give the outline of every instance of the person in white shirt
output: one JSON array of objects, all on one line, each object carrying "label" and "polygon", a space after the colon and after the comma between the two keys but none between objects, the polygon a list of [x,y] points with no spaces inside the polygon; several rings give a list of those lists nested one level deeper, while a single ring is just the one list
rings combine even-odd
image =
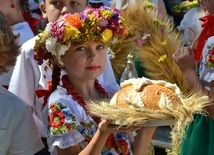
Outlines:
[{"label": "person in white shirt", "polygon": [[197,7],[193,8],[186,12],[182,20],[177,28],[182,34],[183,32],[184,38],[184,45],[187,46],[191,45],[198,36],[199,35],[201,31],[201,27],[202,21],[201,21],[198,19],[206,15],[206,13],[204,9],[200,6]]},{"label": "person in white shirt", "polygon": [[[0,0],[1,6],[0,4],[0,9],[4,14],[8,20],[12,28],[13,34],[17,35],[19,33],[18,44],[21,45],[28,40],[34,37],[34,34],[29,24],[25,19],[24,17],[24,13],[27,12],[28,5],[28,1],[26,0],[18,0],[10,1]],[[0,78],[0,85],[5,86],[3,87],[8,88],[9,83],[12,75],[13,70],[13,66],[8,72],[1,75]]]},{"label": "person in white shirt", "polygon": [[[1,155],[12,155],[12,154],[16,155],[20,154],[21,155],[31,155],[36,153],[44,147],[41,140],[37,129],[31,113],[31,107],[29,106],[22,100],[1,86],[0,87],[0,115],[1,113],[0,122],[1,122],[0,129],[0,151]],[[1,74],[7,71],[15,64],[16,58],[19,53],[19,46],[16,40],[18,36],[13,34],[10,26],[3,13],[0,11],[0,52],[0,74]]]}]

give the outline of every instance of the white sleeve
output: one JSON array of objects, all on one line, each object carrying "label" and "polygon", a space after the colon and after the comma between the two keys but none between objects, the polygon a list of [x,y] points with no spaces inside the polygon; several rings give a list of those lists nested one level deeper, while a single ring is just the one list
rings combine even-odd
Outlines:
[{"label": "white sleeve", "polygon": [[200,80],[203,84],[207,90],[210,90],[210,82],[214,80],[214,72],[213,74],[214,70],[213,67],[209,66],[213,64],[209,64],[208,66],[207,62],[208,64],[208,56],[211,51],[210,47],[212,46],[210,45],[214,45],[214,36],[210,37],[209,37],[206,42],[203,48],[202,55],[203,53],[202,60],[200,63],[199,75],[200,79]]},{"label": "white sleeve", "polygon": [[37,98],[35,92],[38,89],[42,89],[42,87],[39,83],[41,74],[39,67],[37,63],[34,59],[34,53],[33,49],[35,42],[35,37],[30,40],[24,43],[21,47],[21,53],[17,58],[16,64],[13,71],[9,85],[9,86],[8,90],[22,99],[29,105],[32,107],[33,111],[33,116],[40,133],[42,137],[45,137],[45,134],[42,128],[41,111],[41,109],[42,103],[39,103],[43,100]]},{"label": "white sleeve", "polygon": [[186,16],[184,14],[182,21],[181,19],[180,25],[176,28],[180,31],[183,30],[184,31],[187,25],[186,22],[186,17],[185,19]]},{"label": "white sleeve", "polygon": [[188,33],[189,25],[188,23],[190,22],[187,20],[190,20],[187,15],[188,14],[185,14],[181,22],[180,21],[180,25],[176,28],[180,31],[183,31],[183,37],[184,43],[185,45],[189,45],[190,44],[189,37],[189,31]]},{"label": "white sleeve", "polygon": [[49,100],[47,105],[46,106],[43,111],[43,116],[44,128],[47,132],[48,134],[48,138],[49,152],[53,152],[56,146],[63,149],[76,145],[81,142],[85,139],[78,130],[77,130],[80,125],[79,118],[76,114],[78,113],[78,108],[76,107],[71,108],[72,104],[73,104],[71,99],[66,96],[63,92],[58,91],[54,91],[51,95],[48,100]]},{"label": "white sleeve", "polygon": [[30,110],[30,107],[28,106],[27,105],[25,109],[19,109],[19,111],[17,115],[18,117],[16,118],[17,122],[17,127],[14,131],[13,139],[11,143],[11,148],[15,151],[14,153],[12,152],[8,154],[24,155],[27,155],[34,154],[41,150],[44,146],[42,143],[41,138],[38,132]]},{"label": "white sleeve", "polygon": [[32,107],[34,106],[35,94],[35,82],[33,68],[30,63],[28,59],[25,56],[25,52],[21,50],[21,54],[17,57],[17,61],[15,66],[14,69],[9,86],[8,90],[21,98],[28,104]]}]

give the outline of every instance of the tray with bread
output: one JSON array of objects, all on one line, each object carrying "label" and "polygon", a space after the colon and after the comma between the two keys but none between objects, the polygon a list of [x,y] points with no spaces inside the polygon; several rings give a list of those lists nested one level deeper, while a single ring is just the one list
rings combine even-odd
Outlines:
[{"label": "tray with bread", "polygon": [[[184,133],[185,129],[194,119],[195,114],[206,114],[204,107],[211,103],[209,97],[202,93],[197,91],[188,93],[184,95],[176,85],[163,80],[152,80],[147,78],[141,77],[143,78],[135,78],[124,81],[121,85],[121,89],[116,92],[110,100],[107,100],[92,102],[88,104],[88,108],[90,113],[99,117],[102,119],[110,120],[111,124],[115,124],[122,127],[123,126],[170,126],[173,128],[172,133],[172,143],[177,143]],[[178,149],[172,148],[172,152]],[[175,146],[180,146],[178,145],[172,145]]]}]

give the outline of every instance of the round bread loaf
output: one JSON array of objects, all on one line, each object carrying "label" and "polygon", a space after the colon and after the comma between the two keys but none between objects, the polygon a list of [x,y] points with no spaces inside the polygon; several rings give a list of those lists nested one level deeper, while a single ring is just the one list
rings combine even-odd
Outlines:
[{"label": "round bread loaf", "polygon": [[169,107],[169,106],[173,108],[178,104],[182,104],[182,100],[181,93],[180,89],[174,84],[172,84],[162,80],[152,80],[145,78],[139,78],[137,79],[130,79],[126,81],[121,84],[121,89],[117,92],[115,94],[111,100],[109,105],[114,105],[122,107],[145,107],[150,109],[159,110],[164,106],[165,107]]}]

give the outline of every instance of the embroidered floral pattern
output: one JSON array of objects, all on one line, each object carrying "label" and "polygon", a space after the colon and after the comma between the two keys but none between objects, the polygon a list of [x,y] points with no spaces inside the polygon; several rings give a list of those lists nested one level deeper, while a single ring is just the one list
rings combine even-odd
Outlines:
[{"label": "embroidered floral pattern", "polygon": [[[48,119],[49,123],[49,129],[50,135],[60,135],[62,136],[72,130],[80,131],[79,132],[84,138],[83,144],[86,145],[90,142],[98,128],[98,124],[100,120],[95,121],[97,120],[93,117],[88,116],[90,115],[81,115],[83,111],[80,111],[80,115],[74,115],[70,108],[63,104],[59,102],[57,102],[49,104],[49,115]],[[129,139],[126,133],[114,133],[109,136],[102,150],[102,155],[129,155],[131,149],[129,143]],[[79,105],[83,107],[78,110],[84,110],[86,114],[88,112],[87,111],[84,106],[84,104],[80,104],[80,96],[77,94],[74,96],[72,87],[69,87],[71,89],[65,89],[68,91],[64,91],[68,96],[72,95],[72,100],[76,101]],[[104,94],[107,93],[103,87],[98,83],[95,82],[96,87]],[[68,82],[66,76],[64,76],[62,82],[68,87]],[[57,89],[60,89],[65,90],[63,87],[57,87]],[[80,124],[76,124],[81,120]],[[78,121],[77,119],[78,116]]]},{"label": "embroidered floral pattern", "polygon": [[89,143],[93,137],[96,131],[97,127],[96,123],[92,121],[90,121],[86,123],[85,122],[81,122],[81,125],[78,129],[78,130],[85,139],[84,141],[87,143]]},{"label": "embroidered floral pattern", "polygon": [[214,68],[214,43],[209,45],[208,46],[208,50],[209,48],[208,54],[205,59],[205,66],[209,68]]},{"label": "embroidered floral pattern", "polygon": [[77,127],[75,121],[76,123],[76,119],[74,115],[73,116],[70,110],[67,106],[63,106],[61,103],[57,102],[58,103],[53,103],[49,105],[49,118],[48,116],[49,124],[49,131],[51,135],[57,135],[61,134],[66,133],[72,129],[76,129]]},{"label": "embroidered floral pattern", "polygon": [[[110,155],[111,154],[127,155],[129,151],[128,142],[127,144],[128,139],[124,133],[117,133],[115,134],[111,134],[108,138],[104,147],[102,151],[102,154]],[[90,118],[85,121],[80,123],[80,125],[77,130],[78,130],[85,139],[84,142],[89,143],[92,138],[94,135],[98,127],[97,128],[97,124],[100,122],[100,118],[92,116],[91,115],[91,120]],[[70,83],[67,75],[63,75],[61,80],[63,84],[63,87],[66,88],[67,92],[67,95],[71,95],[73,100],[77,102],[84,110],[87,114],[87,104],[84,99],[75,91]],[[105,98],[109,95],[108,94],[102,86],[102,85],[99,84],[98,80],[95,80],[94,86]]]},{"label": "embroidered floral pattern", "polygon": [[115,154],[115,151],[121,155],[128,155],[129,153],[129,149],[130,149],[127,142],[128,138],[124,133],[118,132],[119,133],[112,134],[109,136],[103,149],[102,152],[103,153],[107,155],[111,154]]},{"label": "embroidered floral pattern", "polygon": [[[129,137],[125,135],[127,134],[117,132],[119,133],[112,134],[109,136],[102,150],[102,154],[105,155],[118,154],[118,152],[120,152],[119,154],[124,155],[128,155],[130,149],[127,142],[128,138]],[[94,122],[90,122],[86,123],[82,122],[80,128],[79,126],[78,131],[83,135],[81,136],[85,137],[85,142],[88,143],[90,142],[94,135],[97,130],[97,126]]]}]

